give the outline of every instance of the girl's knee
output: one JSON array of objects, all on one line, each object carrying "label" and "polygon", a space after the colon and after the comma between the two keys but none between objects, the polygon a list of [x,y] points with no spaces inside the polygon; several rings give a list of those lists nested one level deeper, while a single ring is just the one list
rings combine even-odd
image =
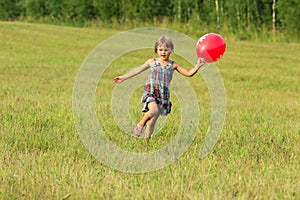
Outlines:
[{"label": "girl's knee", "polygon": [[154,116],[151,118],[150,119],[147,123],[147,126],[152,127],[154,127],[156,122],[157,122],[157,120],[159,116],[159,115],[155,116]]},{"label": "girl's knee", "polygon": [[155,103],[151,103],[153,104],[149,105],[149,109],[148,113],[150,118],[158,118],[159,114],[159,108],[157,104]]},{"label": "girl's knee", "polygon": [[149,113],[149,117],[152,118],[158,118],[159,114],[159,111],[155,110],[149,110],[148,113]]}]

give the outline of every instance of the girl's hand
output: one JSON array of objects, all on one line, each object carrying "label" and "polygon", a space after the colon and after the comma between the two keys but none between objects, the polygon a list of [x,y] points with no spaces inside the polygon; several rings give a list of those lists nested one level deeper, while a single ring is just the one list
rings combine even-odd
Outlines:
[{"label": "girl's hand", "polygon": [[118,76],[114,78],[114,82],[117,83],[121,83],[125,80],[123,76]]},{"label": "girl's hand", "polygon": [[199,58],[197,62],[197,65],[201,66],[200,67],[206,63],[205,59],[203,58]]},{"label": "girl's hand", "polygon": [[196,71],[198,71],[201,67],[202,66],[207,62],[203,59],[205,58],[199,58],[195,66]]}]

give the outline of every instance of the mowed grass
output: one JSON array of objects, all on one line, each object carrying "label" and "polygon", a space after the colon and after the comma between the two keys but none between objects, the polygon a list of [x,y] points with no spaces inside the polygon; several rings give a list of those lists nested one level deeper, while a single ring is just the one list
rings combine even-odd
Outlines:
[{"label": "mowed grass", "polygon": [[[188,79],[196,92],[201,113],[197,135],[189,150],[176,162],[160,170],[147,173],[133,174],[117,171],[101,163],[88,152],[81,141],[75,128],[72,110],[72,98],[74,82],[80,66],[86,57],[100,42],[117,33],[115,30],[90,28],[75,28],[35,24],[0,22],[0,29],[0,148],[0,199],[300,199],[299,153],[300,143],[300,63],[300,44],[239,42],[227,37],[227,53],[217,64],[223,79],[226,90],[227,109],[226,118],[222,133],[212,152],[203,159],[199,159],[198,155],[210,122],[210,96],[204,81],[199,74]],[[180,118],[180,105],[173,95],[174,111],[167,119],[164,127],[148,143],[141,139],[137,139],[122,133],[115,122],[110,109],[112,90],[115,86],[111,79],[137,66],[153,55],[152,51],[144,50],[129,53],[114,61],[104,74],[99,84],[106,85],[97,90],[96,99],[96,112],[103,130],[114,143],[128,151],[146,152],[156,150],[168,143],[175,136]],[[139,102],[141,91],[136,91],[129,106],[133,122],[137,122],[142,115]],[[173,55],[173,59],[178,60],[188,68],[193,67],[180,57]]]}]

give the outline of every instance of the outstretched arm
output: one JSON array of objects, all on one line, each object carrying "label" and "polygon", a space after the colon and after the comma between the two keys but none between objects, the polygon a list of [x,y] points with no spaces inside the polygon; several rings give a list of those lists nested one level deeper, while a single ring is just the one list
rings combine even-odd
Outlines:
[{"label": "outstretched arm", "polygon": [[142,65],[133,69],[124,75],[115,77],[114,80],[115,83],[121,83],[126,80],[139,74],[147,69],[151,66],[151,63],[153,59],[150,59],[148,60]]},{"label": "outstretched arm", "polygon": [[199,58],[196,65],[192,69],[188,70],[182,67],[180,64],[176,63],[175,68],[179,73],[185,76],[191,77],[192,76],[206,63],[204,59],[203,58]]}]

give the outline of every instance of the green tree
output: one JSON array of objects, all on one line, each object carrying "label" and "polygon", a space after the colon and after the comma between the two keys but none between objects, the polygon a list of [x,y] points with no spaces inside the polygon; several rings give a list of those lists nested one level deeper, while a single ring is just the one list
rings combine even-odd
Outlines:
[{"label": "green tree", "polygon": [[94,18],[96,14],[95,13],[95,9],[93,5],[92,4],[92,0],[84,0],[86,1],[78,0],[64,0],[62,3],[62,8],[61,8],[65,19],[71,19],[77,21],[83,21],[90,20]]},{"label": "green tree", "polygon": [[47,8],[46,10],[46,5],[45,0],[23,0],[23,4],[25,12],[25,16],[30,17],[37,18],[35,19],[46,16],[48,13]]},{"label": "green tree", "polygon": [[92,4],[95,9],[95,10],[97,17],[98,18],[106,22],[110,22],[114,19],[116,19],[119,21],[124,18],[123,17],[122,1],[107,0],[103,0],[99,1],[100,0],[94,0],[92,3]]},{"label": "green tree", "polygon": [[19,0],[1,0],[0,3],[0,19],[3,20],[13,20],[20,16],[22,8],[19,3]]},{"label": "green tree", "polygon": [[272,1],[274,0],[256,0],[258,16],[258,20],[260,23],[256,25],[262,26],[260,25],[263,25],[265,26],[269,29],[271,29],[272,25]]},{"label": "green tree", "polygon": [[63,9],[62,6],[62,0],[46,0],[45,5],[46,9],[48,12],[49,17],[57,19],[61,19],[63,14],[62,9]]},{"label": "green tree", "polygon": [[191,19],[193,13],[196,9],[195,10],[196,6],[197,6],[195,1],[193,0],[181,0],[179,1],[178,2],[178,7],[180,8],[178,12],[179,12],[180,16],[179,14],[180,22],[186,23],[190,21],[189,20]]},{"label": "green tree", "polygon": [[202,22],[208,25],[214,25],[216,21],[215,4],[215,2],[213,1],[200,1],[200,3],[198,3],[199,11],[199,15]]},{"label": "green tree", "polygon": [[288,32],[295,32],[299,34],[300,30],[300,4],[299,0],[279,0],[277,6],[278,4],[278,15],[281,25],[281,27],[287,31]]}]

